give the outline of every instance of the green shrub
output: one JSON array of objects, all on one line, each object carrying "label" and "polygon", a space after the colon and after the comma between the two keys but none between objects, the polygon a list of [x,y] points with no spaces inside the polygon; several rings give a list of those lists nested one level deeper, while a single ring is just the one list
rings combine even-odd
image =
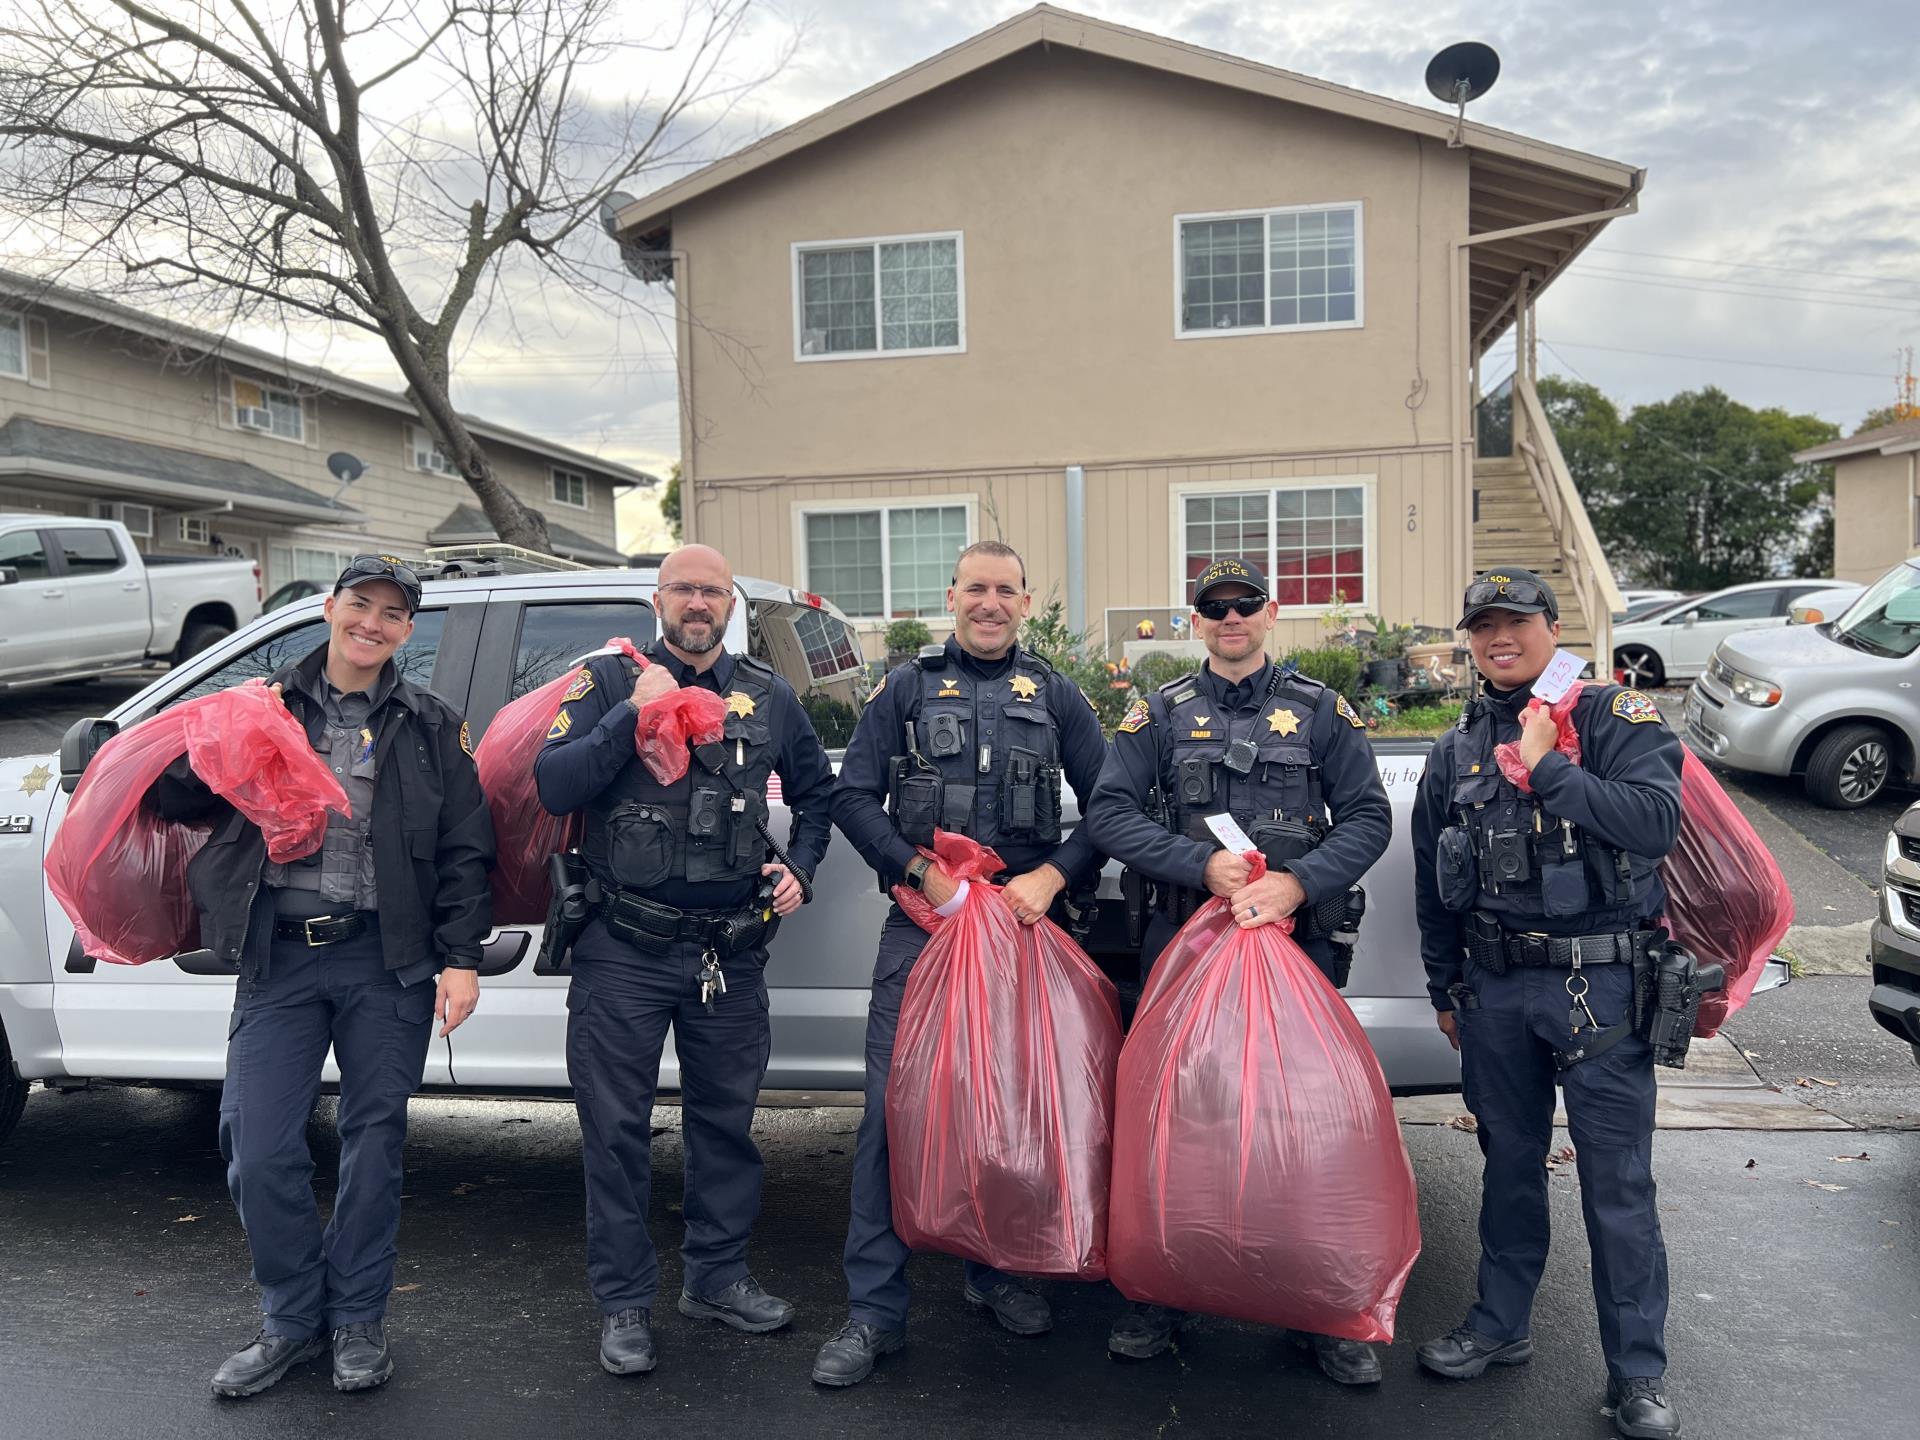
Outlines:
[{"label": "green shrub", "polygon": [[815,692],[802,697],[802,705],[823,747],[831,749],[844,747],[850,742],[857,720],[857,714],[852,706],[831,696]]},{"label": "green shrub", "polygon": [[900,653],[917,654],[919,650],[932,642],[931,630],[919,619],[899,619],[889,624],[884,633],[884,642],[889,653]]},{"label": "green shrub", "polygon": [[1325,685],[1353,702],[1360,692],[1361,656],[1358,651],[1343,646],[1295,651],[1286,658],[1296,664],[1300,673]]},{"label": "green shrub", "polygon": [[1142,695],[1147,695],[1169,682],[1197,671],[1200,663],[1196,658],[1163,653],[1149,653],[1133,665],[1131,678],[1135,689]]},{"label": "green shrub", "polygon": [[1383,736],[1439,736],[1458,721],[1463,706],[1461,702],[1413,706],[1403,710],[1381,724],[1376,733]]}]

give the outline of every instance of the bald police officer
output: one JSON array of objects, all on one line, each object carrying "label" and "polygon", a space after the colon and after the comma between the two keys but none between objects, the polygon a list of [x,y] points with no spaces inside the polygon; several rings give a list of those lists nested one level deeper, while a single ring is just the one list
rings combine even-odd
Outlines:
[{"label": "bald police officer", "polygon": [[[1170,682],[1134,706],[1123,719],[1087,811],[1085,826],[1098,848],[1154,882],[1158,897],[1142,946],[1142,981],[1179,927],[1210,894],[1226,897],[1244,928],[1295,916],[1295,939],[1336,986],[1345,985],[1361,901],[1351,891],[1391,841],[1391,810],[1362,722],[1343,696],[1269,659],[1263,647],[1278,613],[1259,568],[1249,561],[1228,557],[1210,563],[1197,578],[1191,626],[1209,653],[1199,672]],[[1183,1314],[1163,1307],[1135,1303],[1117,1319],[1108,1338],[1111,1355],[1143,1360],[1167,1351]],[[1343,1384],[1377,1384],[1382,1371],[1370,1346],[1335,1336],[1304,1336],[1324,1374]],[[1206,816],[1230,814],[1273,864],[1265,878],[1250,882],[1248,862],[1224,848],[1205,825]]]},{"label": "bald police officer", "polygon": [[[1532,1357],[1531,1308],[1548,1253],[1547,1157],[1559,1084],[1576,1153],[1593,1286],[1617,1432],[1646,1440],[1678,1435],[1679,1421],[1663,1390],[1668,1277],[1650,1164],[1655,1102],[1652,1046],[1634,1023],[1634,962],[1654,946],[1666,894],[1656,865],[1677,841],[1682,747],[1648,696],[1608,684],[1584,688],[1570,717],[1582,744],[1578,765],[1554,748],[1559,729],[1545,707],[1523,722],[1523,711],[1558,646],[1558,607],[1552,589],[1531,571],[1509,569],[1481,576],[1467,588],[1460,621],[1485,684],[1455,727],[1435,745],[1422,778],[1413,823],[1417,912],[1429,987],[1439,1026],[1461,1053],[1464,1091],[1484,1158],[1479,1297],[1462,1326],[1418,1348],[1419,1363],[1439,1375],[1472,1380],[1493,1364],[1520,1365]],[[1517,742],[1532,793],[1507,781],[1493,753],[1502,742]]]}]

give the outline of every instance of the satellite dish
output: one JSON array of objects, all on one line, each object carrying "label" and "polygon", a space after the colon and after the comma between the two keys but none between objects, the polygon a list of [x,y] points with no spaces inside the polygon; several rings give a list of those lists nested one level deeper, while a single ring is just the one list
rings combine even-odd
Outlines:
[{"label": "satellite dish", "polygon": [[366,471],[366,464],[350,452],[338,451],[328,455],[326,463],[330,472],[343,488],[357,481]]},{"label": "satellite dish", "polygon": [[1449,148],[1459,148],[1463,143],[1464,111],[1467,103],[1480,97],[1492,88],[1500,73],[1500,61],[1496,52],[1486,44],[1471,41],[1457,43],[1442,50],[1430,61],[1425,73],[1425,84],[1434,97],[1457,108],[1456,128],[1448,142]]},{"label": "satellite dish", "polygon": [[610,238],[618,240],[617,217],[621,210],[634,203],[635,199],[630,193],[620,190],[610,191],[602,200],[598,212],[598,218],[605,234]]}]

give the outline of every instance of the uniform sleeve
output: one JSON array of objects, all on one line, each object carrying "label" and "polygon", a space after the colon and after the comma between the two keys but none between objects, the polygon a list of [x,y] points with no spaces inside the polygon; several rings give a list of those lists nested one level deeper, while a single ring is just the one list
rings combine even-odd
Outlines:
[{"label": "uniform sleeve", "polygon": [[1216,847],[1184,836],[1173,835],[1146,814],[1146,805],[1159,773],[1158,743],[1166,722],[1157,698],[1148,699],[1148,722],[1136,730],[1116,732],[1086,814],[1084,826],[1097,849],[1154,880],[1197,890],[1205,888],[1205,865]]},{"label": "uniform sleeve", "polygon": [[1348,722],[1338,705],[1339,696],[1330,691],[1322,695],[1315,712],[1316,753],[1324,757],[1321,764],[1322,786],[1333,825],[1325,841],[1306,855],[1283,866],[1299,880],[1310,905],[1347,891],[1381,858],[1392,840],[1392,811],[1366,731]]},{"label": "uniform sleeve", "polygon": [[787,848],[792,862],[810,877],[817,874],[832,837],[830,805],[834,781],[831,764],[812,723],[793,691],[784,685],[779,688],[781,700],[777,722],[783,739],[775,764],[791,819]]},{"label": "uniform sleeve", "polygon": [[1104,768],[1108,748],[1096,714],[1083,692],[1068,677],[1056,673],[1050,680],[1050,702],[1058,726],[1065,774],[1076,795],[1082,799],[1082,821],[1046,861],[1061,871],[1071,890],[1092,883],[1101,863],[1101,854],[1086,824],[1086,800],[1094,793]]},{"label": "uniform sleeve", "polygon": [[491,818],[473,759],[460,742],[461,727],[458,715],[449,713],[439,728],[440,769],[442,794],[435,859],[437,886],[433,917],[436,952],[450,968],[476,968],[480,965],[482,943],[492,927],[491,898],[488,873],[495,861],[495,838]]},{"label": "uniform sleeve", "polygon": [[584,696],[562,703],[535,763],[535,779],[542,806],[553,815],[569,815],[582,809],[606,788],[635,754],[635,730],[639,713],[630,700],[631,687],[625,683],[625,671],[612,656],[590,661],[587,672],[594,685]]},{"label": "uniform sleeve", "polygon": [[904,742],[900,705],[906,682],[887,685],[865,706],[843,757],[840,773],[833,787],[830,804],[831,820],[887,885],[899,883],[917,852],[896,830],[883,807],[889,784],[889,765]]},{"label": "uniform sleeve", "polygon": [[[1630,690],[1603,691],[1580,717],[1583,760],[1578,767],[1557,751],[1543,758],[1531,774],[1532,788],[1548,813],[1577,825],[1607,845],[1656,860],[1670,852],[1679,838],[1682,744],[1645,698]],[[1622,708],[1632,713],[1651,713],[1653,718],[1635,721],[1618,713]],[[1639,703],[1621,703],[1633,695]]]},{"label": "uniform sleeve", "polygon": [[1451,732],[1433,747],[1419,783],[1412,818],[1412,838],[1416,920],[1420,934],[1420,948],[1431,1002],[1437,1011],[1450,1011],[1455,1007],[1446,990],[1462,978],[1464,949],[1460,931],[1460,918],[1441,902],[1436,868],[1438,837],[1448,823],[1448,794],[1452,769]]}]

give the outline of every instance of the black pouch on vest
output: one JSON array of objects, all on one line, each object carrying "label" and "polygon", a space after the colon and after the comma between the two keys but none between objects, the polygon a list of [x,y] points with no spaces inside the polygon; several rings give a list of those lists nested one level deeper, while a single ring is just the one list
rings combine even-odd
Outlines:
[{"label": "black pouch on vest", "polygon": [[1543,913],[1550,917],[1565,917],[1585,912],[1590,908],[1589,891],[1584,864],[1577,860],[1545,864],[1541,868]]},{"label": "black pouch on vest", "polygon": [[917,846],[932,846],[934,830],[940,819],[944,787],[942,777],[937,773],[916,768],[909,756],[896,757],[893,764],[891,810],[895,826],[904,839]]},{"label": "black pouch on vest", "polygon": [[1256,822],[1250,829],[1249,836],[1265,858],[1270,872],[1289,862],[1306,856],[1321,843],[1322,834],[1304,823],[1280,820]]},{"label": "black pouch on vest", "polygon": [[1035,830],[1038,819],[1038,788],[1043,757],[1030,750],[1013,747],[1009,752],[1004,820],[1004,828],[1011,834],[1025,834]]},{"label": "black pouch on vest", "polygon": [[969,833],[973,820],[976,789],[975,785],[947,782],[943,788],[943,794],[941,828],[956,834]]},{"label": "black pouch on vest", "polygon": [[620,808],[607,820],[608,865],[616,883],[623,888],[646,889],[660,885],[669,879],[672,873],[675,838],[672,817],[657,806],[635,804]]},{"label": "black pouch on vest", "polygon": [[1450,912],[1467,913],[1475,904],[1479,895],[1478,872],[1470,833],[1460,825],[1442,829],[1438,837],[1435,860],[1437,886],[1441,901]]}]

